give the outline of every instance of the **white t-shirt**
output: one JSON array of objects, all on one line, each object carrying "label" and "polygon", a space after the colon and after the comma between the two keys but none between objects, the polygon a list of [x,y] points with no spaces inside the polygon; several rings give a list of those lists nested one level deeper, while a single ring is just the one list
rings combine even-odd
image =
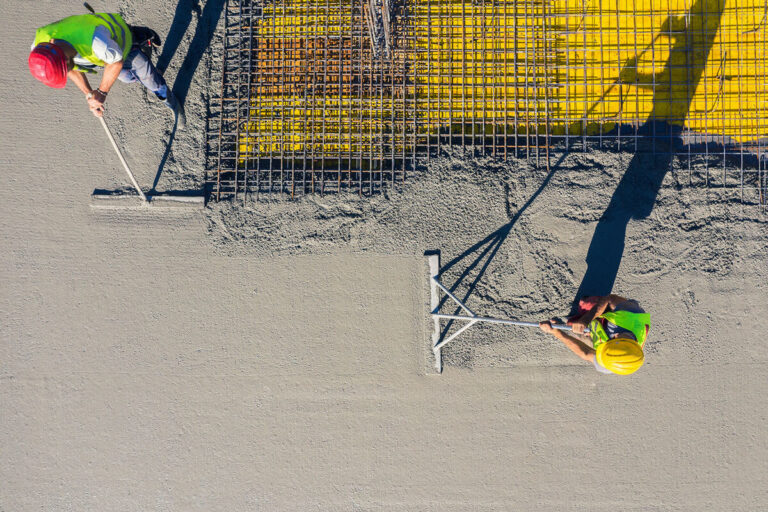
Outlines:
[{"label": "white t-shirt", "polygon": [[[107,28],[103,26],[97,26],[94,32],[92,43],[92,49],[96,57],[108,64],[110,64],[121,61],[123,57],[123,53],[122,49],[118,43],[112,39],[111,34]],[[81,67],[96,67],[93,63],[85,59],[78,53],[74,58],[75,64]]]},{"label": "white t-shirt", "polygon": [[598,363],[596,359],[596,355],[592,355],[592,361],[597,371],[604,374],[612,374],[614,373],[604,367]]}]

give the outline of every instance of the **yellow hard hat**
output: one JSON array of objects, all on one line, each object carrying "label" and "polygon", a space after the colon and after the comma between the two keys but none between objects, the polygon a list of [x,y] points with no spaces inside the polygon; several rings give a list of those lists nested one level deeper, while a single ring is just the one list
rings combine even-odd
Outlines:
[{"label": "yellow hard hat", "polygon": [[598,346],[596,353],[596,359],[599,364],[605,368],[616,374],[623,375],[628,375],[633,373],[639,369],[643,364],[644,360],[644,355],[642,347],[634,340],[623,338],[614,338]]}]

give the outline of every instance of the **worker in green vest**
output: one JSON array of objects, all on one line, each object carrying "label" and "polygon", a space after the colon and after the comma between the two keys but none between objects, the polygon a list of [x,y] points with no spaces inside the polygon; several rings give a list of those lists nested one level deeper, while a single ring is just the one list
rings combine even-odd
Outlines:
[{"label": "worker in green vest", "polygon": [[[164,79],[141,49],[142,44],[161,44],[156,32],[146,28],[129,26],[118,13],[96,13],[72,16],[37,29],[28,62],[31,73],[37,79],[50,87],[63,88],[69,78],[84,94],[91,112],[98,117],[102,117],[107,96],[116,80],[128,83],[139,81],[174,113],[179,128],[183,129],[185,122],[183,109]],[[93,89],[85,73],[95,73],[99,68],[104,70],[99,86]]]},{"label": "worker in green vest", "polygon": [[[592,363],[599,372],[626,375],[633,373],[641,367],[644,361],[643,347],[650,327],[650,315],[643,310],[637,302],[617,295],[612,294],[607,296],[597,297],[586,297],[580,300],[577,314],[567,321],[572,327],[573,335],[552,327],[553,320],[540,322],[539,326],[543,331],[551,334],[561,341],[580,358]],[[588,328],[589,336],[584,335]]]}]

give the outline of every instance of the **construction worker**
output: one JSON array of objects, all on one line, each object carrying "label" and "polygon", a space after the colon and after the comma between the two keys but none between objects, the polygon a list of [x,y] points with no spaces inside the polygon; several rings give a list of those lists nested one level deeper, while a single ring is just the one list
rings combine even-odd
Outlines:
[{"label": "construction worker", "polygon": [[[580,358],[592,363],[599,372],[628,375],[638,370],[644,362],[643,346],[646,340],[650,326],[650,315],[643,310],[637,302],[617,295],[612,294],[607,296],[597,297],[587,297],[580,300],[577,314],[567,321],[572,327],[573,335],[554,328],[552,320],[539,322],[539,327],[543,331],[551,334],[561,341]],[[584,334],[588,327],[589,337]]]},{"label": "construction worker", "polygon": [[[162,76],[142,50],[141,45],[160,45],[160,40],[156,33],[150,29],[130,26],[117,13],[95,13],[72,16],[37,29],[28,62],[31,73],[36,79],[51,87],[64,88],[68,78],[84,93],[89,108],[95,116],[102,117],[108,93],[117,79],[126,83],[139,81],[169,108],[173,111],[179,128],[183,129],[185,122],[184,110]],[[86,74],[104,68],[101,82],[96,89],[92,89]]]}]

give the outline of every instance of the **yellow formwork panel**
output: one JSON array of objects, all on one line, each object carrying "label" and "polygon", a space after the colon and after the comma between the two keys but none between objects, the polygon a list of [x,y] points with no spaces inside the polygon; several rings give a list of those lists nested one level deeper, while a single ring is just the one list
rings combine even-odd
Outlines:
[{"label": "yellow formwork panel", "polygon": [[556,0],[531,8],[512,2],[471,2],[421,1],[415,4],[416,59],[428,61],[419,65],[429,73],[417,76],[419,95],[429,97],[421,109],[451,109],[459,118],[467,118],[466,103],[468,96],[482,100],[472,104],[471,116],[476,120],[479,116],[509,118],[508,112],[497,112],[492,97],[536,98],[533,104],[516,105],[518,117],[546,121],[551,133],[580,133],[585,126],[589,132],[610,130],[618,122],[639,125],[650,119],[684,125],[694,131],[726,135],[743,141],[766,135],[766,37],[764,0]]},{"label": "yellow formwork panel", "polygon": [[[765,29],[758,27],[765,8],[756,0],[698,0],[694,2],[682,0],[648,0],[628,2],[621,0],[618,11],[607,6],[601,15],[593,12],[585,18],[584,24],[588,33],[586,48],[578,39],[579,33],[570,32],[564,43],[572,48],[581,45],[580,51],[576,51],[576,66],[565,75],[565,81],[577,83],[584,78],[584,71],[578,72],[578,62],[590,57],[587,53],[591,48],[596,65],[588,66],[587,77],[599,68],[601,75],[598,86],[586,91],[588,105],[600,105],[592,110],[591,116],[622,118],[640,122],[652,118],[683,124],[695,131],[721,134],[743,139],[753,139],[765,134],[765,111],[754,104],[755,98],[764,101],[765,62],[760,55],[765,53]],[[584,110],[572,102],[564,106],[578,116],[583,114]],[[585,89],[576,87],[576,98],[585,93]],[[752,99],[750,108],[746,98]]]},{"label": "yellow formwork panel", "polygon": [[[329,2],[313,0],[288,0],[265,6],[254,35],[257,41],[257,50],[267,66],[262,75],[273,73],[284,81],[285,95],[261,94],[257,85],[256,92],[251,98],[250,121],[244,127],[240,141],[239,150],[241,154],[276,155],[289,152],[325,155],[334,154],[356,154],[366,151],[375,141],[377,136],[391,131],[393,105],[390,97],[377,94],[370,96],[363,93],[353,96],[328,93],[327,89],[338,90],[338,84],[327,87],[322,82],[326,74],[337,78],[339,71],[339,59],[348,58],[348,54],[339,53],[353,48],[358,49],[365,43],[359,35],[363,33],[365,20],[358,13],[353,13],[352,3]],[[305,96],[290,95],[291,86],[284,70],[306,72],[308,62],[296,62],[299,58],[323,61],[312,63],[317,74],[312,76],[314,90]],[[352,25],[356,24],[358,37],[352,38]],[[304,54],[296,52],[303,49],[312,50]]]},{"label": "yellow formwork panel", "polygon": [[[239,147],[243,153],[272,154],[282,151],[359,152],[386,134],[397,131],[405,116],[417,125],[420,134],[436,134],[453,126],[472,125],[472,134],[543,132],[567,134],[608,132],[618,123],[638,126],[651,119],[682,125],[693,131],[728,136],[740,141],[755,140],[768,132],[766,85],[767,48],[765,0],[481,0],[414,0],[403,27],[409,34],[395,51],[393,62],[408,61],[407,101],[416,114],[402,114],[402,88],[397,85],[357,96],[313,92],[311,98],[290,94],[253,96],[249,130],[252,136]],[[320,48],[319,52],[328,51],[323,42],[332,39],[359,49],[362,38],[351,36],[350,25],[365,23],[350,3],[321,4],[311,0],[289,0],[265,7],[256,38],[265,42],[265,51],[281,52],[280,45],[296,48]],[[393,136],[391,140],[402,143],[410,137]]]}]

